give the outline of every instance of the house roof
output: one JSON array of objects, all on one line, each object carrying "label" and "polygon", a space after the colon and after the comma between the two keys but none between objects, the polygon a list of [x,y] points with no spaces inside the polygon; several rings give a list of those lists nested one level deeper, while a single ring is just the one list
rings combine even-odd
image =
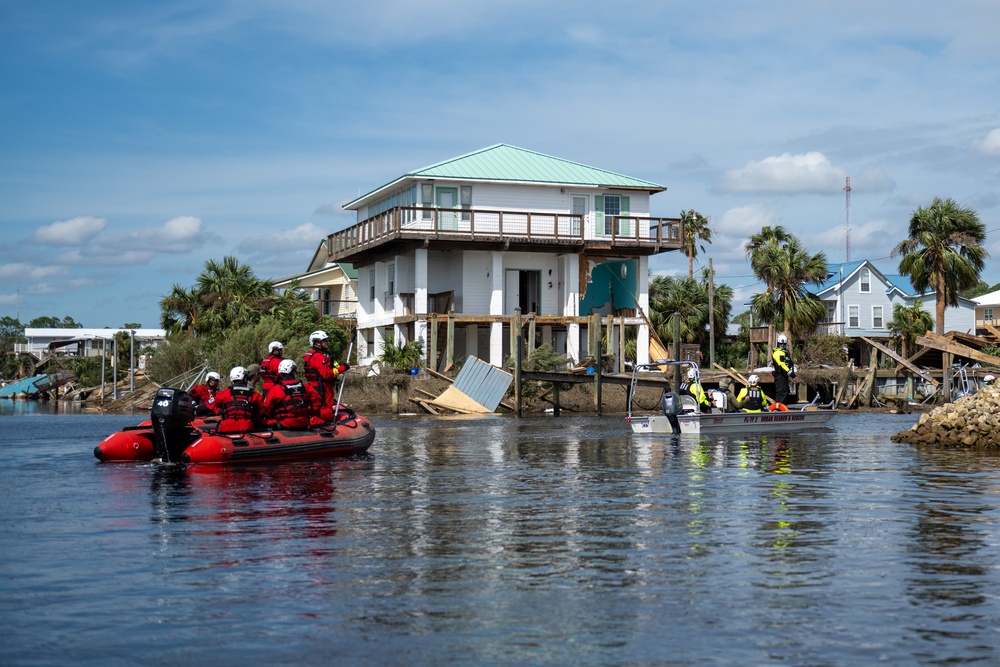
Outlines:
[{"label": "house roof", "polygon": [[[934,295],[933,290],[927,290],[921,293],[914,286],[909,277],[896,274],[884,273],[868,260],[862,260],[846,263],[827,263],[828,277],[818,288],[816,294],[822,296],[824,292],[832,290],[863,267],[867,267],[883,279],[890,286],[884,291],[889,292],[895,289],[905,296],[911,298],[921,298]],[[959,302],[973,303],[973,301],[959,296]],[[1000,297],[1000,290],[993,295]],[[843,267],[843,279],[841,275],[841,267]],[[981,299],[992,295],[984,295]]]},{"label": "house roof", "polygon": [[473,181],[510,182],[546,185],[580,186],[640,190],[652,193],[663,191],[667,188],[655,183],[501,143],[409,172],[378,188],[344,205],[347,210],[359,208],[368,199],[404,181],[436,178]]},{"label": "house roof", "polygon": [[972,300],[979,305],[989,305],[1000,304],[1000,290],[999,290],[973,298]]}]

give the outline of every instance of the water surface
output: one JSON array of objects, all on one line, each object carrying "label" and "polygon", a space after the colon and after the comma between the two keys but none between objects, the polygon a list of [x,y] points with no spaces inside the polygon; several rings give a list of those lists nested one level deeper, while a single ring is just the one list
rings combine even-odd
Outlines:
[{"label": "water surface", "polygon": [[298,664],[443,665],[447,664],[718,665],[1000,664],[999,457],[892,443],[888,436],[915,423],[915,415],[839,414],[832,430],[772,437],[634,438],[621,417],[435,419],[423,417],[375,419],[379,437],[368,456],[342,460],[200,471],[145,464],[101,464],[90,453],[99,440],[137,417],[50,413],[0,404],[0,625],[0,664]]}]

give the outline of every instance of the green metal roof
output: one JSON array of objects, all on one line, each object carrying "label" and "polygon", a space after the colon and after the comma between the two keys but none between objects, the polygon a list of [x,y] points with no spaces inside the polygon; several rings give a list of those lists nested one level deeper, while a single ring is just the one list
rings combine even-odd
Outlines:
[{"label": "green metal roof", "polygon": [[412,171],[344,205],[345,210],[354,208],[370,196],[407,179],[441,178],[446,179],[547,184],[645,190],[652,193],[667,190],[662,185],[505,144],[497,144],[492,146]]}]

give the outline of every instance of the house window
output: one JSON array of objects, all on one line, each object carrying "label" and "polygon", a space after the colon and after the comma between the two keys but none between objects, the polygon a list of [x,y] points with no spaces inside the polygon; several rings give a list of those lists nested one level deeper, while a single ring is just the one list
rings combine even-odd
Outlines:
[{"label": "house window", "polygon": [[875,329],[881,329],[884,327],[883,316],[883,306],[872,306],[872,327]]},{"label": "house window", "polygon": [[461,186],[460,191],[460,206],[463,211],[461,215],[462,221],[469,221],[471,216],[470,211],[472,207],[472,185],[467,186]]},{"label": "house window", "polygon": [[615,217],[621,215],[621,195],[604,195],[604,234],[611,235],[619,230],[613,230],[613,224],[617,221]]},{"label": "house window", "polygon": [[422,214],[423,220],[432,220],[432,209],[434,205],[433,191],[434,189],[432,183],[421,184],[421,206],[423,210]]},{"label": "house window", "polygon": [[581,221],[587,217],[588,199],[586,195],[574,195],[572,198],[572,206],[571,213],[575,216],[581,216],[578,218],[574,218],[571,224],[571,233],[579,236],[581,228]]},{"label": "house window", "polygon": [[331,292],[329,289],[325,289],[323,293],[323,309],[322,311],[324,315],[331,315]]},{"label": "house window", "polygon": [[850,305],[848,308],[848,327],[853,328],[860,328],[859,317],[859,306],[855,305]]},{"label": "house window", "polygon": [[862,269],[860,276],[860,293],[870,293],[871,289],[870,280],[870,269]]},{"label": "house window", "polygon": [[991,307],[985,307],[984,310],[984,320],[994,320],[994,309]]},{"label": "house window", "polygon": [[389,264],[387,274],[387,293],[390,297],[395,295],[395,264]]},{"label": "house window", "polygon": [[375,269],[371,269],[369,273],[369,303],[374,303],[375,299],[375,295],[376,273]]}]

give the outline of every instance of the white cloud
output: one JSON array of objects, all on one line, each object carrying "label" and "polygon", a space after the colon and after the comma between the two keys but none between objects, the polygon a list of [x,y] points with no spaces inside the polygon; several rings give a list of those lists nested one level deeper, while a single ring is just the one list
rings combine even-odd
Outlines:
[{"label": "white cloud", "polygon": [[320,241],[327,237],[328,233],[313,223],[305,223],[292,229],[280,231],[260,238],[247,239],[239,244],[238,248],[242,251],[253,253],[272,253],[276,251],[304,251],[314,252]]},{"label": "white cloud", "polygon": [[104,230],[107,224],[107,219],[88,216],[81,216],[65,221],[60,221],[40,227],[29,238],[29,242],[53,246],[76,246],[83,245],[92,240],[98,234]]},{"label": "white cloud", "polygon": [[[887,258],[895,244],[900,232],[900,225],[879,219],[860,224],[851,224],[851,260],[879,260]],[[837,262],[846,256],[846,225],[837,225],[809,238],[810,244],[826,250],[828,262]]]},{"label": "white cloud", "polygon": [[973,141],[972,144],[974,149],[983,154],[990,156],[1000,156],[1000,127],[991,131],[982,139]]},{"label": "white cloud", "polygon": [[147,248],[152,251],[178,253],[189,252],[203,245],[214,236],[203,229],[201,219],[190,216],[180,216],[170,220],[159,229],[141,230],[128,235],[130,239],[141,244],[139,249]]},{"label": "white cloud", "polygon": [[844,184],[847,173],[844,169],[833,166],[827,157],[819,152],[814,151],[795,155],[787,153],[749,162],[744,168],[725,171],[714,188],[719,192],[727,193],[746,192],[793,194],[811,193],[827,194],[838,193]]},{"label": "white cloud", "polygon": [[880,168],[871,168],[862,171],[856,178],[852,176],[851,183],[852,191],[869,193],[878,192],[890,192],[895,189],[896,183]]},{"label": "white cloud", "polygon": [[10,263],[0,265],[0,278],[8,283],[18,280],[31,281],[63,275],[66,273],[66,268],[59,266],[45,266],[23,263]]}]

